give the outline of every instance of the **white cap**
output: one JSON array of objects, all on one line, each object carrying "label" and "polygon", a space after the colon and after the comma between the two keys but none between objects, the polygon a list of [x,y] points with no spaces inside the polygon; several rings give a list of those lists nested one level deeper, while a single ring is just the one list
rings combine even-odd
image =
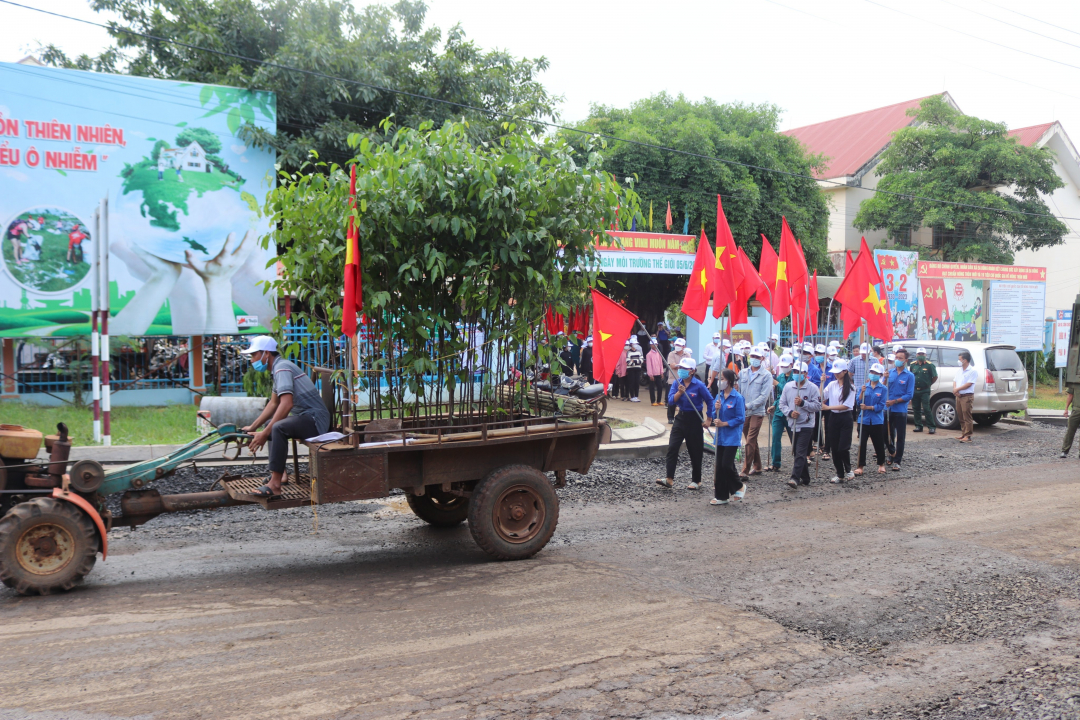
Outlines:
[{"label": "white cap", "polygon": [[588,345],[592,345],[593,341],[593,340],[592,336],[588,336],[586,339],[586,344]]},{"label": "white cap", "polygon": [[803,353],[810,354],[814,354],[814,346],[810,343],[805,343],[801,348]]},{"label": "white cap", "polygon": [[878,373],[879,375],[884,374],[884,367],[879,363],[875,363],[870,367],[869,371],[874,373]]},{"label": "white cap", "polygon": [[826,346],[822,344],[817,344],[815,348],[816,353],[824,354],[826,351]]},{"label": "white cap", "polygon": [[561,330],[560,329],[557,333],[557,336],[565,335],[565,332]]},{"label": "white cap", "polygon": [[779,340],[779,335],[777,334],[772,334],[770,339],[778,342]]},{"label": "white cap", "polygon": [[834,348],[829,348],[828,353],[827,352],[828,357],[837,357],[838,355],[838,351]]},{"label": "white cap", "polygon": [[631,336],[630,341],[631,345],[639,345],[639,341],[636,335],[635,336]]},{"label": "white cap", "polygon": [[805,373],[808,368],[807,364],[801,361],[795,361],[792,366],[793,372],[800,373]]},{"label": "white cap", "polygon": [[791,367],[793,360],[791,356],[785,354],[780,357],[779,362],[779,366],[784,368]]},{"label": "white cap", "polygon": [[847,361],[843,359],[837,359],[832,366],[832,371],[834,374],[838,372],[847,371],[848,367]]},{"label": "white cap", "polygon": [[926,354],[927,352],[925,348],[921,347],[920,347],[916,349],[916,354]]},{"label": "white cap", "polygon": [[265,351],[276,352],[278,347],[276,342],[271,336],[262,335],[252,338],[248,348],[240,351],[240,353],[248,355],[256,352]]},{"label": "white cap", "polygon": [[731,341],[728,339],[724,339],[722,342],[722,346],[725,347],[731,347],[732,345]]},{"label": "white cap", "polygon": [[676,338],[672,344],[676,347],[682,347],[686,345],[686,343],[685,339],[681,338]]},{"label": "white cap", "polygon": [[889,353],[887,356],[887,360],[891,361],[895,361],[896,357],[894,353]]},{"label": "white cap", "polygon": [[629,347],[631,343],[630,339],[627,339],[624,343],[624,347]]},{"label": "white cap", "polygon": [[696,364],[693,359],[689,357],[686,357],[680,360],[679,367],[684,369],[688,369],[692,371],[696,370]]},{"label": "white cap", "polygon": [[654,339],[651,340],[651,345],[654,346],[659,346],[659,341],[654,338]]},{"label": "white cap", "polygon": [[712,336],[713,340],[719,340],[721,337],[721,333],[717,332],[714,332]]},{"label": "white cap", "polygon": [[903,345],[901,344],[896,344],[892,347],[894,352],[904,349]]},{"label": "white cap", "polygon": [[686,357],[691,358],[693,353],[692,348],[686,347],[684,350]]},{"label": "white cap", "polygon": [[839,341],[835,340],[831,340],[828,345],[829,347],[834,348],[839,346],[840,345]]},{"label": "white cap", "polygon": [[859,347],[860,353],[867,354],[871,351],[871,346],[867,343],[862,343]]},{"label": "white cap", "polygon": [[762,351],[758,347],[754,347],[750,349],[749,354],[750,357],[758,357],[759,359],[763,357]]}]

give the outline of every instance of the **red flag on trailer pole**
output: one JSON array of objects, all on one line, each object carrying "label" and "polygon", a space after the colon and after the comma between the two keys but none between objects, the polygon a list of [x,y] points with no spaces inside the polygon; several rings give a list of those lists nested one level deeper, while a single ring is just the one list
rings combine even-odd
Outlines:
[{"label": "red flag on trailer pole", "polygon": [[737,248],[723,209],[720,195],[717,196],[716,245],[714,269],[713,304],[713,318],[719,318],[726,307],[736,300],[737,290],[741,281],[741,267],[738,261]]},{"label": "red flag on trailer pole", "polygon": [[715,258],[706,235],[702,232],[698,245],[696,256],[681,309],[683,313],[692,318],[699,323],[703,323],[707,315],[709,298],[710,293],[714,286],[713,267],[715,263]]},{"label": "red flag on trailer pole", "polygon": [[595,379],[606,387],[614,371],[625,342],[638,317],[593,288],[591,293],[593,302],[593,374]]},{"label": "red flag on trailer pole", "polygon": [[349,205],[350,213],[347,232],[346,245],[346,255],[343,284],[342,333],[349,337],[355,337],[357,330],[357,313],[362,311],[362,275],[358,242],[358,233],[352,213],[356,206],[356,169],[355,165],[351,167],[350,180],[350,196]]},{"label": "red flag on trailer pole", "polygon": [[[841,319],[845,340],[858,330],[861,324],[861,316],[856,312],[842,305],[841,312]],[[850,273],[854,261],[850,250],[847,250],[845,260],[845,279]]]},{"label": "red flag on trailer pole", "polygon": [[856,313],[867,321],[867,329],[871,336],[887,341],[893,340],[893,326],[887,297],[879,271],[863,237],[859,254],[839,288],[834,299],[844,307]]},{"label": "red flag on trailer pole", "polygon": [[673,222],[672,217],[670,202],[667,202],[667,209],[665,221],[666,228],[669,232],[671,230]]}]

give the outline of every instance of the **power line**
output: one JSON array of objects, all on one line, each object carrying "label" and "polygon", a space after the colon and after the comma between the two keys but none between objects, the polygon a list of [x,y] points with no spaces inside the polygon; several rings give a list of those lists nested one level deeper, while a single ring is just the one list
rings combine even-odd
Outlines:
[{"label": "power line", "polygon": [[1002,9],[1051,27],[1076,35],[1080,35],[1080,32],[1075,31],[1040,19],[1020,12],[987,0],[986,1],[990,4]]},{"label": "power line", "polygon": [[[847,188],[846,183],[817,178],[810,175],[745,163],[659,145],[576,128],[538,119],[517,116],[502,111],[479,107],[457,102],[327,74],[322,72],[289,66],[225,51],[202,47],[183,42],[119,27],[99,23],[29,6],[9,0],[0,0],[1,3],[105,29],[111,32],[122,32],[152,40],[279,69],[335,81],[352,84],[402,96],[439,103],[488,115],[501,116],[513,120],[604,139],[721,163]],[[872,192],[886,194],[910,200],[919,200],[958,207],[963,207],[999,213],[1051,218],[1056,217],[1046,213],[1032,213],[1023,211],[994,208],[966,203],[960,203],[916,195],[895,192],[874,188]],[[864,1],[901,14],[908,14],[870,0]],[[1080,67],[1059,63],[1079,69]]]},{"label": "power line", "polygon": [[977,10],[967,8],[947,0],[941,1],[965,11],[990,19],[994,21],[1019,30],[1075,48],[1080,48],[1080,45],[1066,41],[1013,24]]}]

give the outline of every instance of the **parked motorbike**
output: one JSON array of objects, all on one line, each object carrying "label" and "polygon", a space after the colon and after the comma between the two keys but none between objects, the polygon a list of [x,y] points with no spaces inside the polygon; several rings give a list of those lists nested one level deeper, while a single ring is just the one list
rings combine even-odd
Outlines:
[{"label": "parked motorbike", "polygon": [[599,418],[605,417],[608,401],[606,393],[606,388],[603,383],[588,383],[587,378],[581,375],[569,376],[560,376],[558,384],[553,385],[550,379],[537,381],[534,386],[539,390],[550,392],[557,396],[571,397],[588,406],[592,409],[597,409]]}]

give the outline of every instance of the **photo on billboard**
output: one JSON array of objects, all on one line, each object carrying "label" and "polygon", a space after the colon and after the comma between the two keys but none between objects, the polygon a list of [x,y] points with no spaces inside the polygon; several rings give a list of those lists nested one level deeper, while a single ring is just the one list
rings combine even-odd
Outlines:
[{"label": "photo on billboard", "polygon": [[260,209],[274,183],[275,153],[247,146],[239,134],[246,122],[273,133],[276,128],[276,99],[272,93],[117,75],[0,63],[0,229],[0,336],[56,336],[89,334],[94,255],[100,242],[93,217],[103,198],[108,198],[111,335],[192,335],[265,331],[277,311],[272,297],[265,294],[262,283],[273,279],[271,256],[258,242],[270,228]]},{"label": "photo on billboard", "polygon": [[920,298],[917,331],[917,340],[932,340],[978,341],[981,336],[984,321],[983,300],[984,281],[975,279],[921,278],[919,282]]},{"label": "photo on billboard", "polygon": [[890,250],[874,250],[874,257],[880,271],[892,314],[894,339],[915,339],[918,331],[919,297],[918,276],[918,252]]}]

